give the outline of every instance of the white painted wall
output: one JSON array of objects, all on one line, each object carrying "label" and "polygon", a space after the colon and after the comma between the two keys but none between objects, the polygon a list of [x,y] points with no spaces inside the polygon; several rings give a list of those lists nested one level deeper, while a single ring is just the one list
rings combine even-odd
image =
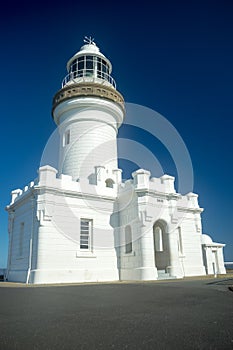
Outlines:
[{"label": "white painted wall", "polygon": [[[142,170],[134,174],[134,179],[107,189],[105,182],[106,173],[104,169],[96,185],[89,184],[88,180],[73,181],[71,176],[61,175],[58,179],[56,169],[49,166],[40,167],[38,181],[23,191],[13,191],[12,204],[8,207],[10,240],[9,249],[8,274],[8,280],[26,282],[29,276],[29,283],[54,283],[96,281],[133,280],[153,280],[158,278],[157,257],[154,248],[154,238],[153,227],[156,223],[164,229],[163,245],[164,273],[170,276],[178,278],[189,276],[212,274],[213,257],[217,257],[218,267],[218,273],[225,273],[222,250],[224,245],[212,243],[211,248],[207,246],[205,259],[203,253],[203,238],[200,217],[202,210],[198,205],[197,196],[192,194],[182,196],[174,192],[171,184],[164,183],[163,179],[150,181],[148,171],[143,174]],[[92,243],[90,251],[85,251],[79,248],[80,226],[80,218],[93,219],[93,232]],[[125,249],[125,227],[130,225],[132,234],[132,252],[126,253]],[[20,224],[24,222],[24,237],[20,252]],[[179,249],[180,238],[182,242],[182,253]],[[156,191],[155,185],[157,181],[160,191]],[[140,175],[140,179],[135,178]],[[165,179],[171,181],[175,179]]]}]

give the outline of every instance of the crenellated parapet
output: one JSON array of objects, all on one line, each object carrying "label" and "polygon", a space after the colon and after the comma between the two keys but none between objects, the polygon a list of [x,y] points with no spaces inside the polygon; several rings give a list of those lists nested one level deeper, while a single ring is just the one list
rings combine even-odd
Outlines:
[{"label": "crenellated parapet", "polygon": [[22,189],[16,189],[11,192],[11,200],[10,204],[7,208],[7,210],[19,201],[24,199],[27,196],[32,194],[32,192],[41,195],[45,192],[56,193],[67,193],[82,197],[84,194],[94,197],[106,198],[111,197],[115,199],[117,196],[118,186],[122,180],[122,169],[109,169],[102,166],[96,166],[93,170],[92,176],[88,179],[80,179],[80,181],[74,181],[72,176],[62,174],[58,176],[58,170],[48,165],[39,168],[38,173],[38,178],[31,182]]},{"label": "crenellated parapet", "polygon": [[11,192],[11,201],[10,205],[14,204],[16,202],[20,199],[24,198],[27,195],[32,192],[32,190],[34,187],[37,181],[37,179],[33,180],[35,181],[32,181],[22,189],[16,189]]},{"label": "crenellated parapet", "polygon": [[182,195],[176,192],[175,187],[175,177],[165,174],[159,178],[151,177],[150,171],[140,169],[132,173],[132,180],[128,180],[120,185],[119,191],[123,193],[124,192],[129,190],[129,188],[133,188],[140,196],[145,195],[149,195],[153,197],[157,197],[159,202],[163,203],[163,199],[172,200],[176,201],[178,207],[183,208],[196,210],[201,212],[204,210],[199,207],[198,200],[198,195],[192,192]]},{"label": "crenellated parapet", "polygon": [[118,197],[119,209],[124,217],[123,221],[127,223],[127,217],[129,218],[133,216],[129,213],[130,208],[137,207],[138,215],[138,219],[141,223],[142,226],[147,227],[153,224],[156,220],[162,219],[169,223],[171,231],[172,230],[180,225],[183,220],[191,220],[195,223],[196,231],[200,233],[202,231],[200,214],[202,213],[203,209],[199,207],[197,194],[191,192],[185,195],[182,195],[176,192],[174,184],[175,178],[166,174],[158,178],[152,177],[150,172],[144,169],[140,169],[132,173],[132,179],[120,184]]}]

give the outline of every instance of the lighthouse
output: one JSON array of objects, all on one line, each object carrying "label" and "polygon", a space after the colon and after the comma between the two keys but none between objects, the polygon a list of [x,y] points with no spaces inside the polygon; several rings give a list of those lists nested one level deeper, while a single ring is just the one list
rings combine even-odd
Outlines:
[{"label": "lighthouse", "polygon": [[117,143],[116,141],[118,129],[122,124],[124,116],[124,101],[122,95],[117,91],[115,82],[111,75],[112,70],[112,66],[109,60],[104,56],[91,38],[85,38],[85,45],[67,62],[67,69],[68,73],[62,83],[62,88],[56,94],[53,100],[53,105],[52,114],[55,122],[59,128],[60,136],[60,149],[59,174],[71,175],[74,181],[79,181],[83,178],[88,178],[92,181],[96,181],[94,178],[96,171],[105,174],[107,186],[111,186],[121,180],[118,169],[117,152]]},{"label": "lighthouse", "polygon": [[92,38],[85,38],[84,46],[67,61],[67,74],[63,79],[61,88],[54,96],[52,104],[52,115],[59,131],[60,139],[58,148],[59,156],[58,170],[49,164],[39,167],[37,177],[22,189],[16,189],[11,192],[11,202],[7,207],[9,222],[8,228],[9,238],[7,273],[8,280],[35,284],[135,280],[154,280],[225,273],[223,254],[224,244],[213,242],[209,235],[202,233],[202,209],[199,205],[197,194],[191,192],[186,194],[177,193],[174,184],[175,178],[165,174],[158,178],[151,176],[149,169],[137,169],[128,180],[122,181],[122,170],[118,168],[117,141],[117,134],[126,114],[124,99],[116,87],[112,74],[112,63],[102,54]]}]

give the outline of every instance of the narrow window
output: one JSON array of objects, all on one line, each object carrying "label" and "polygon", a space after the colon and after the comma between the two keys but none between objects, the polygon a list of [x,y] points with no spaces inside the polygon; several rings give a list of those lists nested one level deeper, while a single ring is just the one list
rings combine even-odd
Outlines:
[{"label": "narrow window", "polygon": [[63,146],[65,146],[69,144],[70,144],[70,130],[67,130],[64,135],[63,142]]},{"label": "narrow window", "polygon": [[125,253],[131,253],[132,251],[132,233],[131,228],[130,226],[126,226],[125,231]]},{"label": "narrow window", "polygon": [[20,225],[19,241],[19,256],[22,256],[23,254],[23,249],[24,233],[24,224],[23,221]]},{"label": "narrow window", "polygon": [[88,219],[81,219],[80,230],[80,249],[90,250],[91,248],[92,229],[92,220]]},{"label": "narrow window", "polygon": [[182,240],[181,227],[178,227],[178,250],[180,255],[183,255],[183,245]]},{"label": "narrow window", "polygon": [[78,68],[79,74],[82,70],[83,72],[84,66],[84,62],[83,58],[79,58],[78,61]]},{"label": "narrow window", "polygon": [[94,61],[93,56],[86,56],[86,69],[93,69],[93,63]]},{"label": "narrow window", "polygon": [[98,56],[97,58],[97,77],[100,78],[101,78],[101,60]]},{"label": "narrow window", "polygon": [[76,78],[77,76],[77,61],[75,60],[71,67],[71,72],[72,72],[71,76],[72,78]]}]

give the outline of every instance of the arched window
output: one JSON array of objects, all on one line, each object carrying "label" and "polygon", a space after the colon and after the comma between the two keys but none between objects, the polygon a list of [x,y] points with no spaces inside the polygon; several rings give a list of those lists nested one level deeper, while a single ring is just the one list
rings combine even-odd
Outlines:
[{"label": "arched window", "polygon": [[110,179],[108,179],[105,181],[106,187],[113,188],[114,182],[113,180],[109,178]]},{"label": "arched window", "polygon": [[131,253],[132,251],[132,233],[131,228],[130,226],[126,226],[125,229],[125,253]]}]

